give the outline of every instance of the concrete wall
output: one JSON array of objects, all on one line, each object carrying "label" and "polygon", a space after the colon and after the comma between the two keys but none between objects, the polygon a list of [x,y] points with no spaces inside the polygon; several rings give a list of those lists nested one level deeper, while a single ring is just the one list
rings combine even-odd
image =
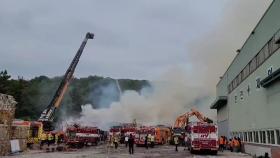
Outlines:
[{"label": "concrete wall", "polygon": [[[280,82],[276,83],[270,87],[265,89],[266,88],[257,88],[256,83],[257,85],[256,78],[261,77],[259,78],[264,79],[267,75],[267,69],[272,66],[274,70],[280,68],[280,49],[269,58],[269,59],[244,81],[229,95],[228,100],[228,104],[230,109],[229,114],[230,126],[232,131],[243,131],[256,129],[279,128],[280,126],[280,120],[279,122],[280,117],[279,113],[280,109]],[[241,100],[240,91],[244,92],[243,100]],[[235,104],[235,96],[237,96],[237,100]],[[247,91],[249,85],[250,89],[250,92]]]}]

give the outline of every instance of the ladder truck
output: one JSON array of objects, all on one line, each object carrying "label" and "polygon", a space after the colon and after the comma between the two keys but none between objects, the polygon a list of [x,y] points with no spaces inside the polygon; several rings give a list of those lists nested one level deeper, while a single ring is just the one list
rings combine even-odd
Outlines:
[{"label": "ladder truck", "polygon": [[73,75],[76,67],[78,63],[88,39],[92,39],[94,38],[94,34],[88,32],[85,37],[82,43],[75,56],[65,74],[61,82],[52,99],[48,106],[44,109],[40,116],[38,120],[38,122],[42,122],[44,131],[49,131],[53,130],[52,122],[53,122],[56,109],[58,109],[67,90],[72,79],[73,79]]}]

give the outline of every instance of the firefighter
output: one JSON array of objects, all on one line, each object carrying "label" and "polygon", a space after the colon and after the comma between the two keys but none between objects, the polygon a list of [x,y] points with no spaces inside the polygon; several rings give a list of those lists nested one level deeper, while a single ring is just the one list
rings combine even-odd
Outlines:
[{"label": "firefighter", "polygon": [[128,140],[129,148],[129,152],[130,154],[134,154],[134,139],[131,133],[130,136]]},{"label": "firefighter", "polygon": [[186,134],[184,137],[184,149],[185,151],[188,145],[188,138]]},{"label": "firefighter", "polygon": [[42,148],[46,142],[47,136],[45,133],[42,133],[41,137],[40,148],[41,150]]},{"label": "firefighter", "polygon": [[227,137],[224,136],[224,147],[223,145],[225,151],[227,148],[228,142]]},{"label": "firefighter", "polygon": [[148,148],[148,133],[145,138],[145,146],[147,150]]},{"label": "firefighter", "polygon": [[118,147],[118,138],[115,134],[113,141],[114,141],[115,149],[119,148]]},{"label": "firefighter", "polygon": [[178,147],[179,141],[178,136],[176,136],[174,137],[175,151],[178,152]]},{"label": "firefighter", "polygon": [[234,136],[233,143],[233,150],[234,152],[238,152],[240,147],[240,144],[237,138],[235,137]]},{"label": "firefighter", "polygon": [[239,143],[239,152],[242,152],[242,143],[240,137],[237,138],[237,139]]},{"label": "firefighter", "polygon": [[50,133],[48,133],[48,146],[50,146],[52,144],[53,140],[53,135]]},{"label": "firefighter", "polygon": [[151,142],[151,134],[148,134],[148,143],[150,146]]},{"label": "firefighter", "polygon": [[223,152],[224,146],[224,137],[222,135],[219,139],[219,149],[222,153]]},{"label": "firefighter", "polygon": [[229,144],[229,148],[232,153],[233,151],[233,140],[231,139],[229,139],[229,143],[227,144]]},{"label": "firefighter", "polygon": [[58,144],[59,137],[59,133],[56,133],[55,136],[55,144]]},{"label": "firefighter", "polygon": [[151,135],[150,139],[151,143],[151,148],[153,148],[155,144],[155,139],[154,135]]},{"label": "firefighter", "polygon": [[126,134],[125,139],[125,145],[127,148],[128,144],[129,138]]}]

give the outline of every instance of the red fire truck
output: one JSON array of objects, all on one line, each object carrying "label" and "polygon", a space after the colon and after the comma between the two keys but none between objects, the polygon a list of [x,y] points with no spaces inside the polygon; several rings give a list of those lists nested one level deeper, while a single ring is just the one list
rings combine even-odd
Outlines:
[{"label": "red fire truck", "polygon": [[100,129],[96,128],[98,127],[81,126],[77,125],[73,125],[66,128],[66,144],[70,146],[80,148],[84,146],[85,145],[96,145],[99,143],[100,139]]},{"label": "red fire truck", "polygon": [[145,145],[145,139],[147,135],[153,135],[154,137],[155,133],[155,128],[143,126],[141,126],[136,132],[135,139],[135,143],[137,146],[141,146]]},{"label": "red fire truck", "polygon": [[187,146],[191,153],[192,153],[195,151],[210,151],[214,154],[217,154],[219,145],[218,142],[218,134],[217,125],[212,124],[212,123],[199,122],[195,122],[193,123],[189,123],[186,128],[186,135],[188,139]]}]

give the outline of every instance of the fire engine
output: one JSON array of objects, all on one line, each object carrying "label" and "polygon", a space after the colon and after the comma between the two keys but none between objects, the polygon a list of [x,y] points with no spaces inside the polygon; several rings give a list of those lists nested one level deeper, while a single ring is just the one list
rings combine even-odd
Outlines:
[{"label": "fire engine", "polygon": [[189,123],[187,127],[186,128],[187,133],[186,135],[188,139],[188,143],[187,144],[188,148],[192,154],[195,151],[207,150],[212,152],[213,154],[217,154],[218,150],[218,140],[217,125],[207,123],[203,122],[197,122],[193,123]]},{"label": "fire engine", "polygon": [[145,145],[145,140],[146,136],[151,135],[155,135],[155,129],[151,127],[143,126],[142,126],[138,129],[137,129],[135,137],[135,143],[137,146],[141,146]]},{"label": "fire engine", "polygon": [[[178,117],[177,118],[174,124],[173,131],[173,137],[177,136],[175,135],[176,133],[178,138],[186,136],[188,140],[187,143],[188,148],[191,152],[192,153],[195,151],[209,150],[213,152],[213,154],[217,154],[218,150],[218,134],[217,125],[214,125],[212,120],[207,117],[203,116],[200,112],[194,109],[191,109],[191,111],[184,114]],[[196,116],[196,118],[200,121],[198,122],[190,123],[189,120],[191,116]],[[177,133],[177,131],[181,131],[181,135]]]},{"label": "fire engine", "polygon": [[141,126],[137,131],[135,137],[135,141],[136,145],[140,146],[145,144],[145,137],[148,135],[154,136],[156,145],[161,144],[166,144],[171,138],[171,132],[170,128],[163,126],[151,126],[149,127],[145,126]]},{"label": "fire engine", "polygon": [[101,130],[96,127],[83,126],[75,125],[77,124],[67,127],[66,132],[66,144],[72,147],[76,147],[79,148],[84,146],[85,145],[98,145],[98,142],[99,144],[101,138],[100,136],[100,132]]}]

